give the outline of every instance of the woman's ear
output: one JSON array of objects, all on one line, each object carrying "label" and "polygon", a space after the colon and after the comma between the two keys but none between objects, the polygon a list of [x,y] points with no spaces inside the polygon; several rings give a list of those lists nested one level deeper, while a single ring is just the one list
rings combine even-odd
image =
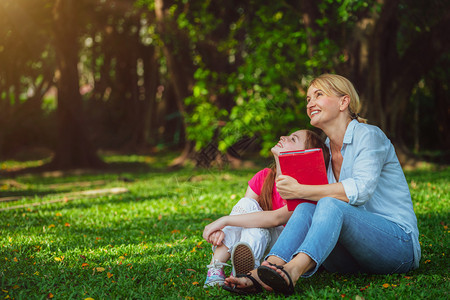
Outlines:
[{"label": "woman's ear", "polygon": [[345,111],[349,106],[350,102],[350,99],[349,95],[344,95],[346,96],[341,97],[340,102],[340,109],[341,111]]}]

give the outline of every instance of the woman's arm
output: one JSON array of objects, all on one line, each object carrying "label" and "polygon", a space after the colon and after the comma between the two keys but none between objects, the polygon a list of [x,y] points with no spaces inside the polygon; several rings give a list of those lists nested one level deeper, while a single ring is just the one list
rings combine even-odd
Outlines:
[{"label": "woman's arm", "polygon": [[274,211],[263,211],[237,215],[230,215],[222,217],[204,227],[203,238],[209,242],[210,242],[209,237],[214,232],[222,229],[226,226],[235,226],[249,228],[270,228],[278,226],[286,223],[289,219],[293,212],[288,210],[286,205]]},{"label": "woman's arm", "polygon": [[343,184],[339,182],[337,183],[322,185],[306,185],[300,184],[292,177],[284,175],[280,175],[276,180],[276,184],[277,190],[283,199],[306,199],[310,200],[317,201],[325,197],[332,197],[346,202],[350,202],[345,192]]}]

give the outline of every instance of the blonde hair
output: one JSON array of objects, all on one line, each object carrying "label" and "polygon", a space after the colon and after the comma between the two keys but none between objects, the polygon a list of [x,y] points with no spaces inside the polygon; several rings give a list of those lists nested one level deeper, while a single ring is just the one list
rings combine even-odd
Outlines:
[{"label": "blonde hair", "polygon": [[348,108],[349,115],[351,119],[356,119],[358,122],[367,123],[367,119],[360,117],[359,113],[361,109],[361,105],[358,93],[356,91],[353,85],[349,80],[342,76],[334,74],[323,74],[318,77],[314,79],[310,82],[310,85],[322,90],[326,94],[330,96],[335,95],[333,96],[342,97],[348,95],[350,98],[350,102]]}]

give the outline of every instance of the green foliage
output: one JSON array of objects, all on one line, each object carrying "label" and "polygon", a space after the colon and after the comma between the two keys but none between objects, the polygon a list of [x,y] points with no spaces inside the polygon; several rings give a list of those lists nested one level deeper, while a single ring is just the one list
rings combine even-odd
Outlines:
[{"label": "green foliage", "polygon": [[[257,170],[184,169],[168,172],[163,165],[173,157],[131,156],[109,156],[104,159],[114,166],[120,165],[120,177],[129,181],[119,180],[116,172],[66,175],[59,177],[54,174],[18,176],[13,180],[0,181],[1,196],[23,196],[27,198],[16,202],[0,202],[0,208],[64,198],[67,193],[97,188],[126,187],[130,192],[120,195],[105,195],[87,199],[81,197],[71,201],[0,212],[0,285],[2,296],[18,299],[45,298],[52,294],[55,299],[85,299],[89,297],[96,299],[206,299],[211,297],[235,299],[234,295],[220,289],[206,290],[202,288],[212,249],[201,238],[204,225],[229,212],[238,199],[244,194],[248,180]],[[421,268],[406,274],[392,275],[342,275],[320,272],[311,278],[299,280],[295,297],[310,299],[446,299],[448,291],[448,261],[450,194],[449,185],[450,169],[426,169],[406,172],[418,221],[422,251]],[[82,187],[80,182],[105,181],[99,186]],[[285,299],[281,296],[265,293],[266,299]],[[7,163],[8,168],[20,167],[13,161]]]},{"label": "green foliage", "polygon": [[[308,127],[309,120],[306,114],[305,96],[307,84],[312,77],[326,70],[332,71],[343,59],[342,52],[336,41],[332,40],[325,34],[305,30],[301,20],[301,12],[286,2],[273,2],[269,5],[256,5],[251,1],[248,6],[235,6],[230,11],[241,15],[229,25],[229,30],[217,44],[217,50],[228,54],[228,61],[237,69],[233,72],[211,76],[207,65],[203,65],[197,73],[193,96],[188,99],[186,103],[195,107],[188,115],[189,124],[188,137],[196,141],[199,148],[214,136],[218,141],[220,151],[224,151],[242,138],[250,136],[258,136],[262,145],[261,153],[266,156],[277,137],[294,129]],[[315,21],[326,31],[336,24],[347,24],[356,20],[355,15],[368,8],[367,2],[353,1],[330,1],[322,3],[321,7],[324,19]],[[217,21],[210,23],[204,28],[195,26],[183,15],[180,22],[189,30],[191,37],[199,37],[212,31],[217,26]],[[220,108],[214,109],[210,98],[226,97],[233,104],[227,109],[228,115]],[[206,6],[214,4],[206,2],[201,15],[208,20],[212,15]],[[308,40],[312,36],[320,41],[317,45],[311,45]],[[214,124],[214,120],[222,120],[225,125],[220,128]],[[333,11],[333,19],[324,13]],[[316,48],[311,52],[312,46]]]}]

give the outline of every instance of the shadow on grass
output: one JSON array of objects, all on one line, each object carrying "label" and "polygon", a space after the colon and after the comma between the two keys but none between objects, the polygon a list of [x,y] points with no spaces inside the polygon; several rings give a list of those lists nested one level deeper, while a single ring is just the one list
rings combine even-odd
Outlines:
[{"label": "shadow on grass", "polygon": [[58,170],[52,169],[50,164],[48,164],[36,167],[31,167],[15,170],[0,170],[0,178],[13,178],[19,176],[23,176],[27,175],[31,176],[54,177],[76,176],[87,175],[106,174],[104,173],[115,174],[125,172],[141,173],[153,171],[154,172],[161,171],[161,168],[152,168],[149,164],[138,162],[114,162],[105,164],[105,166],[101,168],[84,168],[80,169]]},{"label": "shadow on grass", "polygon": [[[96,289],[92,288],[91,294],[99,298],[111,296],[118,297],[132,297],[130,293],[136,293],[134,297],[152,296],[182,298],[188,296],[199,298],[218,298],[233,297],[231,293],[218,289],[207,292],[201,287],[206,275],[205,265],[209,263],[211,251],[210,245],[204,242],[201,236],[204,226],[219,215],[194,210],[177,213],[165,212],[161,209],[152,211],[141,208],[135,212],[132,207],[134,203],[159,200],[166,196],[165,192],[136,198],[132,194],[122,196],[102,197],[90,202],[71,202],[64,205],[54,205],[41,207],[30,212],[20,210],[3,215],[4,222],[12,222],[15,236],[42,235],[44,239],[49,242],[42,259],[37,267],[30,267],[33,272],[47,273],[56,268],[55,274],[65,272],[70,274],[71,286],[64,289],[83,296],[80,291],[87,285],[92,287],[101,286],[106,288]],[[418,215],[423,255],[421,267],[406,274],[386,275],[343,275],[333,274],[323,271],[308,279],[301,279],[296,288],[296,296],[306,295],[310,298],[336,297],[345,294],[351,296],[360,295],[369,299],[385,296],[390,299],[395,299],[394,285],[403,291],[415,287],[409,293],[416,293],[445,284],[444,280],[447,276],[445,251],[448,240],[442,228],[442,222],[449,219],[447,213],[428,213]],[[0,257],[17,256],[19,262],[36,252],[36,240],[25,238],[13,248],[7,245],[0,250]],[[114,276],[112,280],[121,282],[121,286],[107,283],[106,274],[95,275],[92,268],[103,265]],[[56,286],[63,285],[66,274],[51,278]],[[285,299],[281,296],[266,293],[262,296],[272,299]],[[101,222],[94,218],[96,213],[108,215]],[[31,280],[38,286],[45,281],[35,276]],[[63,255],[67,258],[62,262],[56,262],[53,257]],[[80,216],[69,215],[74,208],[80,210]],[[25,287],[29,285],[24,278],[18,285]],[[93,206],[97,206],[100,212],[90,212]],[[60,217],[54,217],[58,211],[64,214]],[[7,234],[8,228],[2,227],[3,234]],[[82,263],[87,263],[90,267],[82,268]],[[65,226],[64,222],[71,222],[70,226]],[[384,288],[383,284],[389,284],[390,288]],[[56,228],[50,228],[51,224],[56,224]],[[409,294],[399,294],[406,298]],[[116,203],[118,212],[114,212]],[[19,252],[13,252],[19,246]]]}]

